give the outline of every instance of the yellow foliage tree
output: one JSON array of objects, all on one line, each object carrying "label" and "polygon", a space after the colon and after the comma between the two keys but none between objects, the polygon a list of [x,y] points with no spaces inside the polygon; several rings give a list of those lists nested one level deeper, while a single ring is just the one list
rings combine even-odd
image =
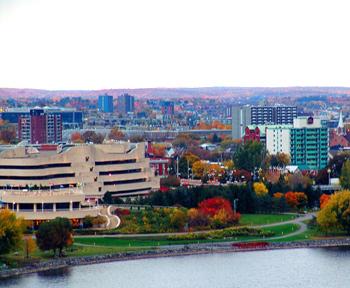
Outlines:
[{"label": "yellow foliage tree", "polygon": [[0,255],[5,254],[19,247],[22,239],[22,235],[24,227],[22,219],[16,217],[15,213],[14,213],[7,209],[2,209],[4,210],[0,210]]},{"label": "yellow foliage tree", "polygon": [[31,237],[26,237],[24,240],[24,253],[26,256],[26,258],[30,258],[29,257],[37,248],[37,246],[35,240]]},{"label": "yellow foliage tree", "polygon": [[253,184],[253,188],[255,193],[258,197],[262,197],[267,195],[268,194],[268,190],[265,185],[264,183],[260,182],[256,182]]},{"label": "yellow foliage tree", "polygon": [[194,162],[192,166],[192,170],[194,175],[198,178],[202,178],[204,175],[208,173],[209,168],[209,164],[206,163],[199,160],[199,161]]},{"label": "yellow foliage tree", "polygon": [[327,232],[337,230],[343,230],[350,234],[350,190],[343,190],[332,195],[327,203],[320,211],[317,215],[317,222],[322,229]]},{"label": "yellow foliage tree", "polygon": [[226,169],[229,170],[233,170],[234,168],[234,164],[233,160],[225,160],[227,161],[223,161],[225,162],[223,163]]}]

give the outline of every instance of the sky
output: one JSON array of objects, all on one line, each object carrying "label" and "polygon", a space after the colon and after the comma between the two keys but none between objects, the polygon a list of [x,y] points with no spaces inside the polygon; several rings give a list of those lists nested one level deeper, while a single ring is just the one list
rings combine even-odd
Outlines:
[{"label": "sky", "polygon": [[330,0],[197,0],[52,0],[0,0],[0,87],[60,90],[75,89],[80,90],[122,88],[187,87],[234,86],[257,87],[306,86],[350,86],[350,39],[349,35],[350,19],[349,15],[350,1]]}]

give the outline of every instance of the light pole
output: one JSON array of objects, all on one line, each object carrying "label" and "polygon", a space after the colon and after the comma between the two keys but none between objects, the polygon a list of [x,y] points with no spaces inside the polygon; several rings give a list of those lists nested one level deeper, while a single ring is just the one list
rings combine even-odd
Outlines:
[{"label": "light pole", "polygon": [[234,216],[236,216],[237,204],[237,202],[240,200],[237,198],[235,199],[234,200],[233,205],[234,203],[233,207],[234,205],[233,209],[234,207]]},{"label": "light pole", "polygon": [[330,178],[331,173],[331,169],[329,167],[327,171],[328,173],[328,185],[331,185],[331,176]]}]

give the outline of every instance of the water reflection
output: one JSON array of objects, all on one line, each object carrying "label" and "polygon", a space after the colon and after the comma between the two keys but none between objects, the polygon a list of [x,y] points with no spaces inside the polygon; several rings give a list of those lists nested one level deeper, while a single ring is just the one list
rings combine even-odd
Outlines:
[{"label": "water reflection", "polygon": [[163,258],[99,264],[95,265],[79,266],[68,269],[61,269],[50,272],[28,275],[13,279],[0,282],[0,287],[16,288],[20,287],[51,288],[61,287],[78,288],[114,287],[123,288],[146,288],[151,287],[188,288],[196,287],[203,288],[211,287],[228,288],[250,288],[254,287],[265,288],[293,288],[297,287],[310,288],[340,288],[347,287],[350,282],[350,275],[347,270],[350,265],[350,249],[306,249],[284,250],[220,254],[201,255],[182,257]]}]

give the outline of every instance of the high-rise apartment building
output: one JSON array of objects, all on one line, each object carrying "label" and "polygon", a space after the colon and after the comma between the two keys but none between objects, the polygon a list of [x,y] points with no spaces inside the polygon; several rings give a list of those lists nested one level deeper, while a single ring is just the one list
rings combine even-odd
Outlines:
[{"label": "high-rise apartment building", "polygon": [[111,96],[106,94],[104,95],[100,95],[98,98],[98,109],[100,112],[109,113],[113,113],[114,110],[113,105],[113,96]]},{"label": "high-rise apartment building", "polygon": [[279,153],[280,153],[290,154],[290,132],[293,127],[293,125],[267,125],[265,129],[266,133],[266,149],[269,154],[273,155]]},{"label": "high-rise apartment building", "polygon": [[298,166],[302,170],[317,170],[322,169],[327,166],[328,160],[328,154],[329,150],[328,145],[329,140],[328,137],[328,128],[322,125],[320,118],[306,117],[301,117],[294,120],[294,124],[290,136],[291,164]]},{"label": "high-rise apartment building", "polygon": [[118,113],[123,115],[134,112],[134,97],[126,93],[119,96],[118,95],[117,106],[117,111]]},{"label": "high-rise apartment building", "polygon": [[62,116],[59,114],[47,113],[42,109],[31,109],[29,114],[21,115],[18,119],[18,136],[21,141],[25,140],[33,144],[52,143],[62,142]]},{"label": "high-rise apartment building", "polygon": [[293,124],[293,119],[297,117],[297,107],[293,106],[232,106],[232,139],[238,139],[243,137],[245,127],[249,125],[277,125]]}]

